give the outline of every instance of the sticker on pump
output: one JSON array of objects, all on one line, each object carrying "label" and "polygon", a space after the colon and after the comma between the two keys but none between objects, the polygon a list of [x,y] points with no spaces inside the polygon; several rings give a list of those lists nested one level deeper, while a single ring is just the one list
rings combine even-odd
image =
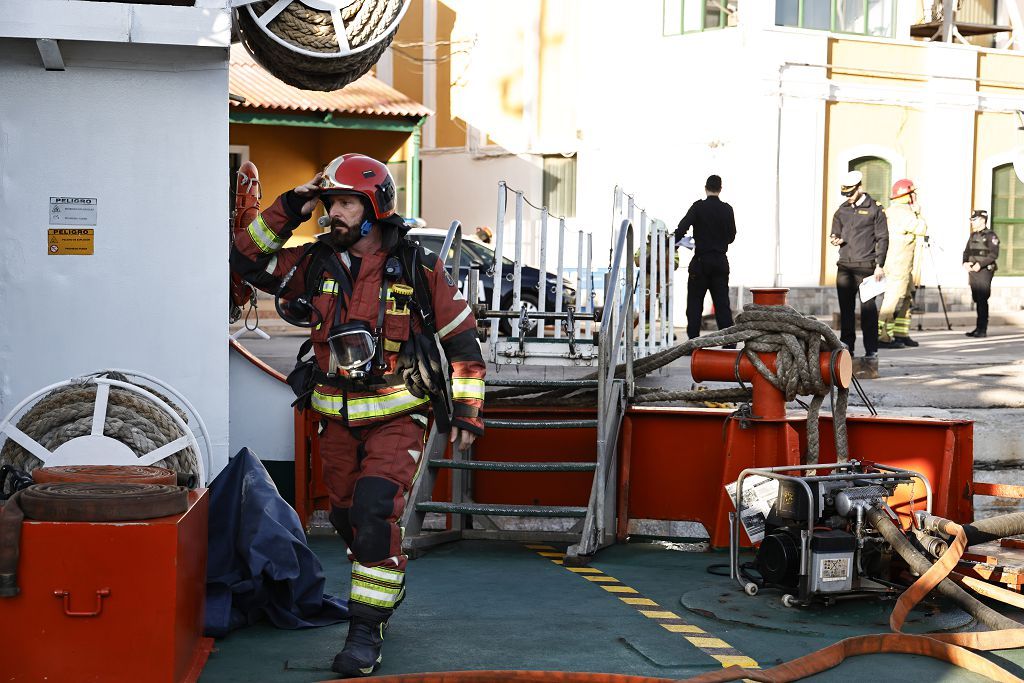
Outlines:
[{"label": "sticker on pump", "polygon": [[48,229],[47,251],[48,255],[94,255],[94,228],[77,228],[55,229]]}]

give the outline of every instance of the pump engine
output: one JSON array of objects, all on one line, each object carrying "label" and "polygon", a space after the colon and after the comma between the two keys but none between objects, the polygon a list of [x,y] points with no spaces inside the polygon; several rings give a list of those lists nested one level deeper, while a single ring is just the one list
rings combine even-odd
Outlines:
[{"label": "pump engine", "polygon": [[[884,509],[893,520],[897,517],[888,504],[898,486],[924,483],[927,513],[931,511],[931,488],[925,477],[917,473],[883,465],[853,461],[849,463],[744,470],[737,483],[736,500],[743,500],[744,479],[755,476],[777,481],[777,495],[773,501],[762,501],[763,505],[771,504],[763,518],[763,536],[752,566],[739,564],[739,522],[733,521],[730,571],[749,594],[756,594],[761,587],[772,587],[784,591],[783,602],[788,605],[808,605],[815,601],[831,603],[840,598],[866,594],[890,593],[897,587],[889,580],[893,573],[891,547],[864,517],[869,508]],[[829,474],[815,474],[815,470],[829,470]],[[752,576],[749,569],[756,569],[758,576]],[[744,518],[742,509],[738,519]]]}]

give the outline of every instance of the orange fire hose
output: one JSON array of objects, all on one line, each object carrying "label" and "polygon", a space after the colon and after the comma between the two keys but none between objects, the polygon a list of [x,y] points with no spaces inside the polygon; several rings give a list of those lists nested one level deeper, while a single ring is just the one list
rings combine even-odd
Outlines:
[{"label": "orange fire hose", "polygon": [[[947,521],[943,531],[955,538],[946,552],[900,596],[890,618],[890,625],[894,633],[869,635],[849,638],[811,654],[766,670],[752,670],[734,666],[690,679],[689,683],[715,683],[744,679],[774,683],[797,680],[835,667],[848,657],[866,654],[895,653],[923,655],[942,660],[993,680],[1019,683],[1022,679],[969,649],[987,651],[1024,647],[1024,628],[970,633],[915,635],[899,633],[907,614],[919,602],[956,567],[967,545],[966,536],[961,525]],[[989,584],[983,590],[974,579],[962,582],[986,596],[1012,604],[1021,597]]]},{"label": "orange fire hose", "polygon": [[149,466],[76,465],[68,466],[42,467],[32,470],[32,477],[36,483],[76,482],[83,483],[125,483],[175,485],[177,477],[174,471],[165,468]]},{"label": "orange fire hose", "polygon": [[[963,526],[947,520],[942,531],[954,537],[947,551],[900,596],[890,618],[891,633],[866,635],[848,638],[813,653],[765,670],[750,669],[734,666],[686,679],[687,683],[721,683],[744,679],[768,683],[783,683],[802,679],[837,666],[850,657],[872,654],[906,654],[926,656],[944,661],[995,681],[1010,683],[1022,683],[1022,679],[971,650],[988,651],[1024,647],[1024,627],[983,632],[919,635],[906,634],[899,632],[910,610],[946,577],[985,596],[1016,606],[1024,606],[1024,597],[1005,589],[953,573],[967,545]],[[601,681],[624,683],[656,683],[669,679],[590,673],[537,671],[461,671],[385,676],[375,679],[380,683],[459,683],[555,681],[562,683],[594,683]]]}]

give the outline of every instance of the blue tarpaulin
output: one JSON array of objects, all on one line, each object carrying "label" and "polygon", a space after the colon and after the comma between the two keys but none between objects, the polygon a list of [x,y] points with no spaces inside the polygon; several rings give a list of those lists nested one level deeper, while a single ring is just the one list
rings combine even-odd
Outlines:
[{"label": "blue tarpaulin", "polygon": [[210,509],[205,630],[207,636],[221,637],[234,629],[249,625],[265,617],[278,628],[295,629],[330,625],[349,618],[345,601],[323,593],[325,581],[320,561],[308,546],[298,515],[280,495],[262,463],[248,448],[242,448],[210,485]]}]

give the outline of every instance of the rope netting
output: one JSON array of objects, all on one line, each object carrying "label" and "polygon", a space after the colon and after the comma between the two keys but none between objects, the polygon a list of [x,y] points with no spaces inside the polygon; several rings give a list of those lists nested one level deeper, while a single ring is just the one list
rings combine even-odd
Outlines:
[{"label": "rope netting", "polygon": [[[170,399],[150,386],[134,382],[121,373],[107,372],[89,377],[81,378],[51,391],[40,399],[18,420],[16,427],[51,452],[72,439],[91,434],[98,385],[92,379],[96,376],[133,384],[155,395],[174,411],[184,422],[188,423],[188,415]],[[121,442],[137,455],[143,455],[186,435],[173,418],[152,399],[127,389],[110,386],[103,435]],[[0,451],[0,465],[9,465],[18,471],[31,472],[45,463],[12,439],[8,438]],[[186,475],[199,475],[198,454],[193,447],[187,447],[153,464]],[[10,483],[5,482],[3,493],[13,493]]]},{"label": "rope netting", "polygon": [[[783,394],[787,402],[796,400],[798,396],[809,396],[807,428],[808,464],[817,463],[820,443],[818,419],[821,405],[831,389],[822,376],[819,359],[822,351],[832,352],[833,358],[845,347],[831,328],[812,317],[805,316],[790,306],[747,304],[732,327],[689,340],[635,361],[633,366],[634,376],[640,378],[700,348],[742,344],[741,353],[748,358],[760,375]],[[596,404],[596,392],[592,389],[563,388],[554,390],[532,387],[517,387],[487,392],[487,406],[494,407],[515,405],[592,406]],[[632,403],[646,403],[727,401],[748,404],[752,396],[751,387],[738,380],[738,387],[673,391],[655,387],[636,387]],[[846,420],[849,389],[837,389],[832,408],[838,463],[848,460]],[[764,353],[777,353],[774,373],[757,355]],[[625,378],[625,363],[616,367],[616,378]],[[581,379],[597,379],[596,372]],[[738,413],[750,410],[747,404]]]}]

